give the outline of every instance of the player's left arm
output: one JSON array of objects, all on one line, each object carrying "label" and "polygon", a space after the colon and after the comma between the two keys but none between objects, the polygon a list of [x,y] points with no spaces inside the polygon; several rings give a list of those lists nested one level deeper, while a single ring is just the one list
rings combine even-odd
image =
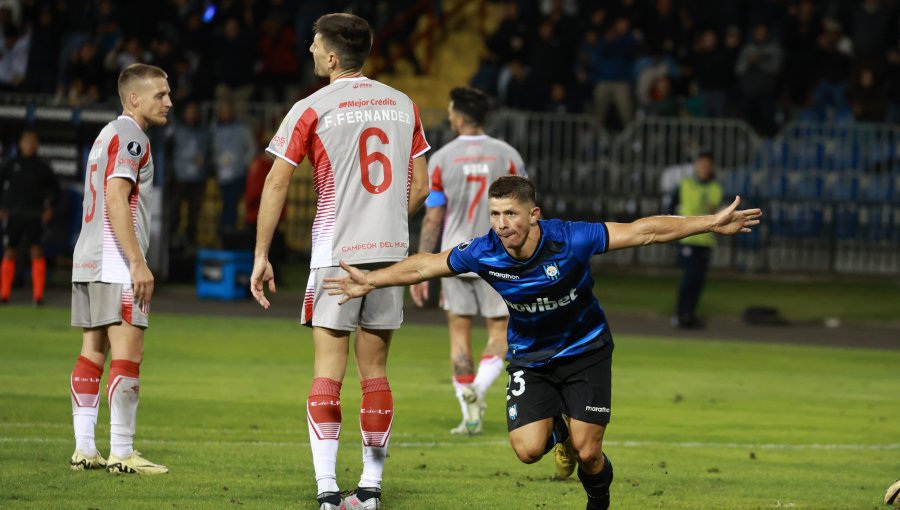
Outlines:
[{"label": "player's left arm", "polygon": [[378,288],[416,284],[428,280],[435,278],[452,276],[456,274],[450,267],[448,260],[451,252],[455,247],[437,254],[429,253],[421,253],[414,255],[385,268],[365,273],[341,260],[340,265],[349,274],[342,278],[326,278],[323,288],[328,289],[330,295],[343,295],[338,304],[342,304],[353,298],[361,297]]},{"label": "player's left arm", "polygon": [[762,213],[759,208],[740,210],[736,210],[740,203],[739,195],[729,206],[716,214],[696,216],[653,216],[640,219],[630,223],[605,223],[609,233],[608,250],[613,250],[645,245],[670,242],[694,235],[709,232],[725,235],[750,232],[752,226],[759,224],[759,219]]},{"label": "player's left arm", "polygon": [[410,184],[410,189],[408,207],[408,212],[409,216],[414,215],[424,203],[429,193],[429,183],[426,158],[422,155],[413,159],[413,165],[412,180]]},{"label": "player's left arm", "polygon": [[288,193],[288,189],[295,166],[282,158],[276,157],[270,171],[266,178],[262,193],[257,221],[256,245],[254,252],[254,265],[250,280],[251,293],[261,306],[268,308],[270,304],[265,296],[263,287],[266,282],[270,292],[276,292],[273,270],[268,260],[268,254],[277,224]]}]

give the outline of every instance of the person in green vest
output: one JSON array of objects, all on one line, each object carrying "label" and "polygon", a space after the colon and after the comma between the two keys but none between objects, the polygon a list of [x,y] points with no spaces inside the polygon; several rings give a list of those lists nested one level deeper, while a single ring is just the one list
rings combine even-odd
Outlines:
[{"label": "person in green vest", "polygon": [[[678,289],[676,315],[673,319],[673,325],[682,328],[699,328],[704,326],[695,314],[704,285],[712,251],[716,243],[714,235],[710,233],[704,233],[682,239],[679,243],[679,260],[683,270],[682,276]],[[720,207],[723,197],[722,187],[715,179],[713,155],[709,152],[703,152],[694,161],[694,175],[683,178],[680,182],[672,202],[675,213],[682,216],[701,215],[715,213]]]}]

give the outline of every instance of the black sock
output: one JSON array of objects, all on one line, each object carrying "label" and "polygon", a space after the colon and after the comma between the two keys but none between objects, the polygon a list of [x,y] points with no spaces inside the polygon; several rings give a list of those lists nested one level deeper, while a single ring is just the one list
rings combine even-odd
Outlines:
[{"label": "black sock", "polygon": [[567,440],[569,436],[569,431],[565,420],[560,416],[555,416],[554,419],[552,433],[548,439],[545,448],[544,454],[548,453],[553,449],[556,444],[561,443]]},{"label": "black sock", "polygon": [[317,495],[317,500],[320,506],[324,503],[328,503],[337,506],[341,506],[341,496],[339,492],[324,492]]},{"label": "black sock", "polygon": [[609,488],[613,479],[613,467],[608,457],[604,453],[605,463],[602,471],[594,475],[586,474],[579,465],[578,472],[578,477],[582,484],[588,496],[587,510],[606,510],[609,508],[610,500]]},{"label": "black sock", "polygon": [[371,488],[357,487],[355,492],[358,499],[363,502],[368,500],[374,497],[380,497],[381,491],[377,488]]}]

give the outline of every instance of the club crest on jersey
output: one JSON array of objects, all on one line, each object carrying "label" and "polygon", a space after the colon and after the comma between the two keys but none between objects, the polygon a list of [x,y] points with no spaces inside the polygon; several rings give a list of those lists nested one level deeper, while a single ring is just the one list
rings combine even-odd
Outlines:
[{"label": "club crest on jersey", "polygon": [[557,263],[553,262],[551,263],[543,265],[544,272],[546,277],[551,280],[555,280],[559,279],[560,275],[560,271],[558,267]]},{"label": "club crest on jersey", "polygon": [[457,248],[461,251],[465,250],[474,240],[474,238],[459,244]]},{"label": "club crest on jersey", "polygon": [[127,144],[126,148],[129,154],[136,157],[140,156],[142,152],[142,147],[140,143],[136,141],[132,141]]},{"label": "club crest on jersey", "polygon": [[512,422],[516,420],[518,415],[517,408],[517,404],[513,404],[513,405],[508,407],[508,414],[509,418]]}]

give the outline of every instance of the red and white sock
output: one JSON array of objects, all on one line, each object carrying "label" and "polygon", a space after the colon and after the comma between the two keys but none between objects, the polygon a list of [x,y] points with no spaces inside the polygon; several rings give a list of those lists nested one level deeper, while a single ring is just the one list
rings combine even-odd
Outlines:
[{"label": "red and white sock", "polygon": [[102,376],[103,367],[96,364],[84,356],[79,356],[70,377],[70,385],[74,433],[76,444],[76,449],[80,450],[88,456],[96,455],[95,430],[98,415],[99,405],[100,380]]},{"label": "red and white sock", "polygon": [[340,492],[336,481],[336,465],[342,417],[340,399],[341,382],[327,378],[314,378],[307,402],[307,412],[310,442],[319,495],[323,492]]},{"label": "red and white sock", "polygon": [[482,355],[474,380],[472,384],[478,395],[482,398],[493,383],[504,369],[504,360],[497,356],[493,355]]},{"label": "red and white sock", "polygon": [[107,385],[107,389],[110,411],[110,452],[117,457],[122,458],[129,456],[133,450],[133,442],[136,430],[136,418],[139,400],[140,389],[139,374],[139,363],[122,359],[112,360]]},{"label": "red and white sock", "polygon": [[463,419],[467,421],[469,420],[467,404],[463,397],[463,390],[471,386],[475,378],[475,374],[467,374],[463,375],[453,375],[453,385],[457,399],[462,411]]},{"label": "red and white sock", "polygon": [[373,378],[361,381],[362,395],[360,414],[360,427],[362,435],[363,449],[363,469],[358,486],[369,488],[380,488],[381,484],[393,417],[394,408],[391,390],[387,378]]}]

